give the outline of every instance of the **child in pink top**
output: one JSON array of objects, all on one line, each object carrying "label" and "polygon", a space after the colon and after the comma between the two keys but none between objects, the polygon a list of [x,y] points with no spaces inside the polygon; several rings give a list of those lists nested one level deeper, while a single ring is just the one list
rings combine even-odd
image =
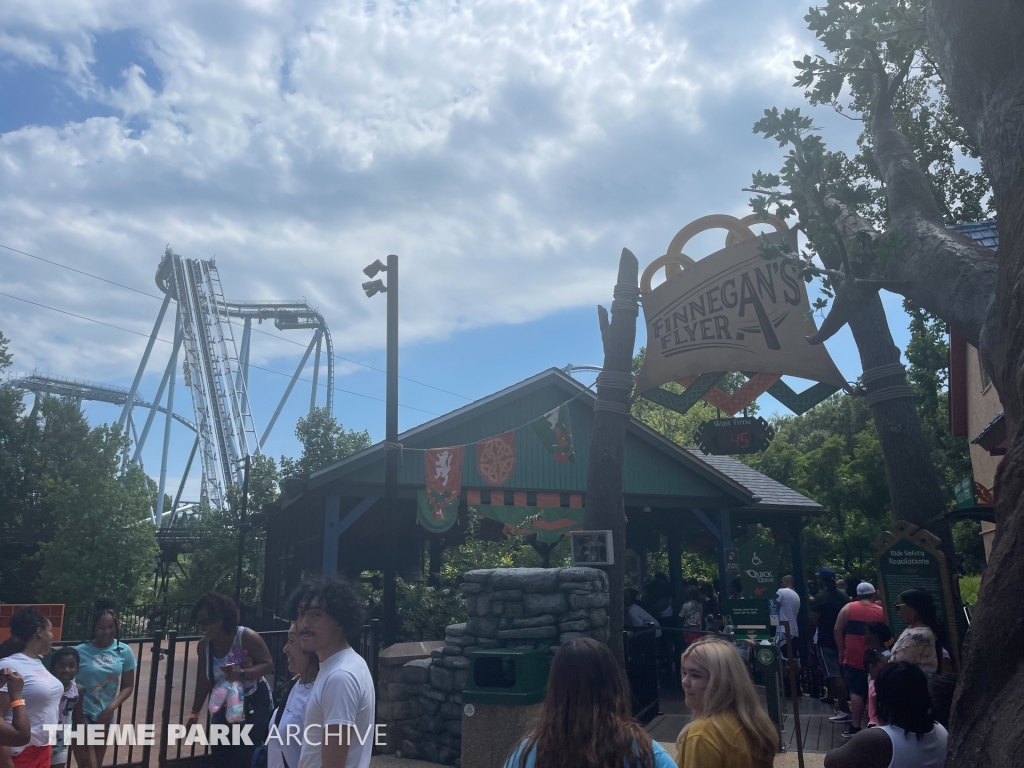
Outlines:
[{"label": "child in pink top", "polygon": [[876,717],[875,694],[875,680],[878,674],[885,665],[887,661],[886,657],[878,650],[874,648],[869,648],[865,651],[863,661],[865,669],[869,675],[867,704],[868,708],[868,727],[873,727],[881,725]]}]

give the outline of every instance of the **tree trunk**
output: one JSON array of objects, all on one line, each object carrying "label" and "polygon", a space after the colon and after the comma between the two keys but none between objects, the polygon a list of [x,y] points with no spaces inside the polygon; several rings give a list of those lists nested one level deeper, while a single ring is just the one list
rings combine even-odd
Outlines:
[{"label": "tree trunk", "polygon": [[[1024,686],[1024,612],[1020,606],[1024,585],[1024,432],[1020,427],[1024,416],[1024,44],[1024,5],[1018,0],[932,0],[928,15],[929,40],[950,96],[951,105],[978,145],[984,167],[992,182],[1000,236],[995,310],[984,327],[980,347],[1005,409],[1009,439],[1008,449],[998,469],[995,487],[997,529],[992,551],[982,581],[962,673],[955,695],[946,765],[964,768],[1016,766],[1024,749],[1024,710],[1019,703]],[[983,296],[963,295],[962,302],[981,301]]]},{"label": "tree trunk", "polygon": [[584,525],[586,530],[611,530],[613,534],[614,563],[605,569],[609,578],[609,646],[621,662],[622,658],[624,563],[626,547],[626,524],[622,491],[625,435],[630,414],[629,399],[632,388],[632,361],[638,313],[638,261],[632,253],[624,248],[620,258],[617,281],[614,291],[610,324],[605,308],[598,307],[604,354],[603,369],[597,380],[597,394],[590,447]]}]

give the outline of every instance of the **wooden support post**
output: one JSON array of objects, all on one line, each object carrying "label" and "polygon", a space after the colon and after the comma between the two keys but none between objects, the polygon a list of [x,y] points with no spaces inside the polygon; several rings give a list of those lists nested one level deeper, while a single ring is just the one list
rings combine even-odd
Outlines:
[{"label": "wooden support post", "polygon": [[610,595],[609,616],[609,647],[623,664],[624,574],[624,559],[619,553],[625,553],[626,526],[623,493],[623,471],[625,436],[630,417],[629,399],[633,387],[632,364],[639,310],[638,263],[636,257],[624,248],[620,258],[616,285],[613,292],[611,322],[604,307],[599,307],[599,318],[604,354],[603,369],[597,380],[597,391],[590,444],[584,528],[591,530],[612,530],[615,554],[615,562],[607,568]]},{"label": "wooden support post", "polygon": [[440,584],[440,574],[442,566],[444,546],[443,536],[435,534],[429,538],[430,551],[429,556],[429,573],[428,584],[437,588]]},{"label": "wooden support post", "polygon": [[683,576],[681,562],[681,554],[682,538],[679,529],[671,528],[667,534],[667,545],[668,555],[669,579],[672,590],[673,598],[673,606],[682,594]]}]

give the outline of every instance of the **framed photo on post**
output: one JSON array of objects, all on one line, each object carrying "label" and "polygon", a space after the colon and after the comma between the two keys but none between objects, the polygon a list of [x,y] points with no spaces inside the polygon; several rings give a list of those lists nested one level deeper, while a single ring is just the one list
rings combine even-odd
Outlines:
[{"label": "framed photo on post", "polygon": [[593,531],[571,531],[571,545],[572,565],[577,566],[606,566],[614,563],[613,539],[612,530],[595,530]]}]

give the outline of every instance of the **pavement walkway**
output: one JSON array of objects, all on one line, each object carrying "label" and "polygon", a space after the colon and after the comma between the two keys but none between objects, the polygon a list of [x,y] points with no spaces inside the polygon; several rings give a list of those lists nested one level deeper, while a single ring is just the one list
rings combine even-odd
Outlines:
[{"label": "pavement walkway", "polygon": [[[410,760],[398,758],[393,755],[378,755],[371,758],[371,768],[437,768],[437,764],[418,760]],[[775,758],[774,768],[799,768],[798,756],[795,752],[780,754]],[[824,768],[824,754],[804,754],[804,768]],[[662,743],[662,745],[673,757],[675,753],[674,744]],[[500,765],[493,768],[501,768]]]}]

